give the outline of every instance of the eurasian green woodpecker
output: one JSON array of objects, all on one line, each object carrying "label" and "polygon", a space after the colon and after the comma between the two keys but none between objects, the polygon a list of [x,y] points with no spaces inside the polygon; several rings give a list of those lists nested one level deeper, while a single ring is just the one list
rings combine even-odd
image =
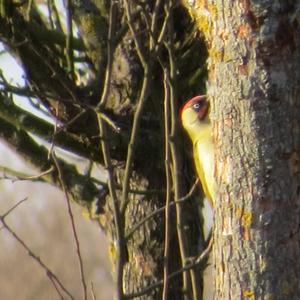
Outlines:
[{"label": "eurasian green woodpecker", "polygon": [[216,185],[214,175],[214,155],[211,123],[209,117],[209,104],[204,94],[191,99],[184,104],[181,111],[181,116],[182,124],[192,141],[193,145],[193,153],[196,169],[205,195],[212,205],[213,207],[216,191]]}]

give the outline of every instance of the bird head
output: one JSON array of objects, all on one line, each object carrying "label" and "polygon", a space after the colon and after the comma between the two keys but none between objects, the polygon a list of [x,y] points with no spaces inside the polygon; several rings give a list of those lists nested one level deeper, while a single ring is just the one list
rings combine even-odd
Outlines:
[{"label": "bird head", "polygon": [[200,134],[201,127],[205,127],[210,126],[210,122],[208,117],[209,113],[209,103],[207,100],[206,95],[199,95],[189,100],[182,106],[181,111],[181,119],[184,129],[188,132],[192,139]]}]

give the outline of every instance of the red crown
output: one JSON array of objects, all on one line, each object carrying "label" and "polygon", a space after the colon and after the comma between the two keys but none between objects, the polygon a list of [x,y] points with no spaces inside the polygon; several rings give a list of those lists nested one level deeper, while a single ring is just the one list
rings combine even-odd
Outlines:
[{"label": "red crown", "polygon": [[205,99],[206,97],[206,95],[199,95],[197,96],[196,96],[192,98],[183,104],[180,109],[180,116],[181,116],[183,111],[188,107],[195,102],[200,101],[198,100]]}]

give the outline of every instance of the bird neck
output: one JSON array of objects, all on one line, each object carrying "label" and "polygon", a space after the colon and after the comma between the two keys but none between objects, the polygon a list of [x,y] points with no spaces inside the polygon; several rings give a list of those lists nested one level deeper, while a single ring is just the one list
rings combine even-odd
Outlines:
[{"label": "bird neck", "polygon": [[196,122],[189,127],[188,130],[190,137],[194,143],[196,142],[203,141],[207,141],[211,140],[211,138],[212,130],[210,121],[207,117],[206,120],[204,120],[200,122]]}]

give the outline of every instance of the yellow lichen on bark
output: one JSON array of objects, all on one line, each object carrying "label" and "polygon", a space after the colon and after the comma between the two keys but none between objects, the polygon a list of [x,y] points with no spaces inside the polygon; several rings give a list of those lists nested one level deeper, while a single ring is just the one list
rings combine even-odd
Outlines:
[{"label": "yellow lichen on bark", "polygon": [[244,290],[243,292],[243,296],[247,298],[254,299],[255,299],[255,295],[253,291],[249,290]]},{"label": "yellow lichen on bark", "polygon": [[204,34],[206,40],[208,41],[210,40],[210,36],[212,31],[213,21],[217,16],[218,13],[217,6],[211,3],[210,2],[209,4],[207,0],[197,0],[193,2],[193,1],[184,0],[184,4],[188,9],[190,14],[195,21],[200,32]]}]

